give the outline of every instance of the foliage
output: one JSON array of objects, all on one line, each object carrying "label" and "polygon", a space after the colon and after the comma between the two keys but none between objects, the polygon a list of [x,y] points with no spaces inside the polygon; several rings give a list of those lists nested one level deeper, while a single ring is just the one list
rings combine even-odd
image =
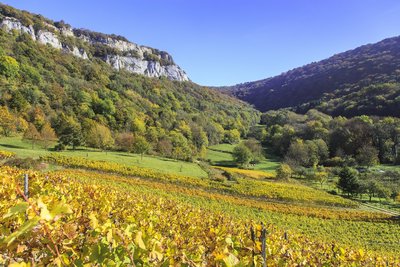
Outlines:
[{"label": "foliage", "polygon": [[40,132],[40,140],[43,144],[44,148],[47,149],[51,143],[57,140],[57,137],[54,130],[53,129],[50,125],[46,123],[42,128]]},{"label": "foliage", "polygon": [[19,72],[19,65],[15,58],[8,56],[3,56],[0,56],[0,75],[2,75],[9,79],[13,79],[18,76]]},{"label": "foliage", "polygon": [[35,143],[39,141],[41,137],[39,132],[36,128],[34,124],[30,123],[28,126],[28,127],[24,134],[23,138],[24,140],[28,140],[32,145],[32,149],[34,149],[34,147]]},{"label": "foliage", "polygon": [[227,143],[231,144],[235,144],[239,143],[240,139],[240,133],[237,129],[233,129],[231,130],[227,130],[225,133],[224,141]]},{"label": "foliage", "polygon": [[360,116],[347,119],[343,117],[331,117],[315,110],[311,110],[304,115],[297,114],[286,110],[268,112],[262,115],[262,123],[265,123],[266,133],[263,140],[263,145],[271,148],[273,152],[285,158],[287,162],[294,166],[311,167],[324,164],[341,166],[354,164],[356,159],[359,165],[366,166],[372,166],[378,163],[387,163],[396,164],[396,160],[399,154],[398,152],[400,145],[400,118],[388,117],[382,118],[378,117]]},{"label": "foliage", "polygon": [[162,173],[151,169],[134,166],[128,166],[116,163],[100,161],[94,161],[79,157],[67,157],[55,154],[41,157],[44,161],[54,164],[77,168],[83,168],[112,173],[117,173],[122,175],[145,178],[153,180],[193,187],[198,187],[209,190],[218,190],[227,193],[263,199],[285,200],[283,201],[310,203],[332,206],[351,207],[357,207],[356,203],[337,196],[333,196],[320,190],[316,190],[306,186],[296,184],[280,183],[266,180],[264,181],[238,177],[234,183],[223,183],[187,176]]},{"label": "foliage", "polygon": [[144,137],[138,136],[134,139],[133,148],[133,152],[140,154],[143,160],[143,154],[149,151],[150,149],[150,145],[146,140]]},{"label": "foliage", "polygon": [[108,127],[105,126],[97,123],[93,123],[88,130],[87,134],[85,138],[86,142],[90,147],[99,148],[103,150],[106,150],[112,148],[114,144],[114,140],[112,136],[112,134]]},{"label": "foliage", "polygon": [[358,192],[360,185],[358,180],[358,176],[357,171],[349,167],[343,167],[339,173],[339,177],[338,186],[344,192],[350,194],[354,194]]},{"label": "foliage", "polygon": [[63,147],[68,146],[72,146],[73,149],[77,148],[76,147],[84,144],[84,137],[82,131],[81,124],[74,120],[73,117],[69,117],[61,116],[56,124],[59,127],[55,128],[57,129],[57,134],[59,137],[59,144],[63,146]]},{"label": "foliage", "polygon": [[270,179],[275,177],[274,173],[256,170],[235,168],[229,167],[222,167],[218,166],[220,167],[214,167],[216,168],[230,172],[236,173],[242,175],[252,178],[257,179]]},{"label": "foliage", "polygon": [[359,165],[366,166],[370,167],[379,163],[378,152],[378,151],[375,147],[368,145],[363,145],[357,152],[356,159]]},{"label": "foliage", "polygon": [[4,136],[8,136],[13,132],[16,130],[15,124],[16,120],[15,117],[9,112],[8,108],[3,106],[2,108],[0,105],[0,129],[2,133]]},{"label": "foliage", "polygon": [[280,164],[280,165],[276,171],[277,174],[276,175],[277,179],[286,180],[288,180],[290,177],[291,179],[292,171],[291,167],[287,164]]},{"label": "foliage", "polygon": [[127,132],[123,133],[118,133],[115,139],[116,148],[119,150],[128,152],[132,152],[133,148],[134,140],[134,136],[132,133]]},{"label": "foliage", "polygon": [[251,161],[252,164],[259,163],[264,157],[263,149],[260,143],[260,142],[253,138],[250,138],[250,139],[243,141],[243,145],[247,147],[251,152],[252,156]]},{"label": "foliage", "polygon": [[[2,264],[8,265],[17,261],[59,265],[77,265],[81,264],[102,265],[124,265],[159,266],[171,264],[199,266],[214,265],[248,265],[253,262],[260,267],[262,263],[259,255],[261,242],[251,242],[249,231],[250,224],[256,231],[258,237],[260,226],[248,221],[237,220],[217,213],[193,208],[183,203],[153,196],[148,193],[136,190],[130,190],[113,183],[93,183],[93,179],[87,179],[76,174],[68,177],[58,174],[52,174],[45,176],[31,172],[31,188],[29,200],[24,196],[18,185],[17,178],[22,174],[14,169],[2,169],[1,204],[2,223],[1,235],[5,237],[1,242],[2,250]],[[317,264],[337,265],[350,264],[368,265],[381,263],[389,259],[375,258],[361,250],[355,251],[338,246],[310,240],[299,235],[291,234],[290,241],[282,240],[283,232],[276,229],[271,224],[268,228],[268,265],[279,265],[283,256],[288,264],[299,262],[312,265]]]},{"label": "foliage", "polygon": [[11,158],[15,157],[16,154],[12,152],[5,151],[1,151],[0,149],[0,160],[10,159]]},{"label": "foliage", "polygon": [[234,159],[240,166],[245,167],[248,165],[252,158],[252,153],[248,147],[243,144],[236,146],[233,151],[232,155]]}]

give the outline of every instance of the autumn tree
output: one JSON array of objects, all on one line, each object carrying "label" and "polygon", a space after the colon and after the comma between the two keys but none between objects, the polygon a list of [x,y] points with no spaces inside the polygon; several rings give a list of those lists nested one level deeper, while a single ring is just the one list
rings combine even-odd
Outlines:
[{"label": "autumn tree", "polygon": [[132,152],[133,148],[134,141],[134,137],[132,133],[126,132],[122,133],[118,133],[116,136],[115,141],[116,148],[122,151],[128,152]]},{"label": "autumn tree", "polygon": [[172,143],[168,138],[164,137],[165,138],[161,138],[157,143],[157,144],[156,148],[159,153],[163,156],[167,157],[171,157],[172,155],[173,147]]},{"label": "autumn tree", "polygon": [[51,124],[46,123],[42,128],[40,132],[40,139],[43,144],[44,148],[48,148],[51,142],[53,142],[57,140],[57,137],[54,130],[53,129],[50,125]]},{"label": "autumn tree", "polygon": [[34,147],[35,143],[39,141],[41,138],[39,131],[38,131],[34,125],[35,124],[29,123],[28,127],[23,136],[23,139],[28,141],[31,142],[32,146],[32,149],[34,149]]},{"label": "autumn tree", "polygon": [[0,127],[3,135],[6,136],[10,136],[11,133],[16,130],[15,119],[15,118],[9,111],[7,107],[3,106],[1,107],[0,108]]},{"label": "autumn tree", "polygon": [[111,132],[108,127],[105,126],[97,123],[95,123],[89,130],[86,137],[86,144],[90,146],[95,148],[99,148],[102,150],[107,150],[111,148],[114,144],[114,140],[112,136]]}]

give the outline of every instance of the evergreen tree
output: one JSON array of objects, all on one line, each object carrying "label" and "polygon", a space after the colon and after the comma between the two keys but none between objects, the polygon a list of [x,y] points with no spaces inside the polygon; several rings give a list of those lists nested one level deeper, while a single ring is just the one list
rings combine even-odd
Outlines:
[{"label": "evergreen tree", "polygon": [[359,188],[360,188],[360,184],[358,180],[358,175],[357,171],[349,167],[343,167],[339,173],[339,177],[338,186],[342,191],[348,194],[353,195],[358,192]]}]

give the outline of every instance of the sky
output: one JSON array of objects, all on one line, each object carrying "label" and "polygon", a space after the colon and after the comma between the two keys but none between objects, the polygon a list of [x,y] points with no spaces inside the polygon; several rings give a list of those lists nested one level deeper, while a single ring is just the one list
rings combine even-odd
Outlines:
[{"label": "sky", "polygon": [[149,46],[169,52],[177,63],[186,71],[192,81],[202,85],[215,86],[230,85],[267,78],[314,61],[322,60],[335,54],[369,43],[373,43],[389,37],[400,35],[400,1],[396,0],[115,0],[111,1],[99,0],[71,0],[65,1],[43,0],[0,0],[4,3],[17,8],[40,14],[56,21],[63,20],[76,28],[84,28],[100,32],[121,35],[136,43]]}]

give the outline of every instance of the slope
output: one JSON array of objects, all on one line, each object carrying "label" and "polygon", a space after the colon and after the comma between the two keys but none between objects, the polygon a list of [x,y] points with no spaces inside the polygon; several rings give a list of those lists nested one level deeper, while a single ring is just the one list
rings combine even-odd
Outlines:
[{"label": "slope", "polygon": [[300,67],[274,77],[258,81],[245,83],[222,89],[231,93],[241,99],[253,104],[257,109],[264,111],[282,108],[290,108],[298,112],[305,112],[311,108],[315,108],[332,115],[340,115],[351,116],[364,114],[369,115],[390,115],[400,116],[400,100],[398,96],[400,92],[399,80],[400,66],[400,37],[393,37],[374,44],[370,44],[342,53],[333,56],[327,59]]},{"label": "slope", "polygon": [[[86,143],[91,146],[103,149],[115,148],[130,151],[136,149],[138,153],[153,152],[165,156],[188,160],[204,153],[206,144],[215,144],[223,141],[225,132],[236,129],[244,136],[250,126],[258,121],[258,113],[247,104],[213,90],[199,86],[189,81],[184,82],[174,81],[163,76],[151,78],[136,74],[122,68],[116,69],[101,58],[89,55],[89,59],[82,58],[48,44],[44,44],[32,38],[29,33],[16,30],[12,31],[0,29],[0,111],[2,119],[0,123],[1,132],[5,135],[29,131],[28,139],[35,139],[36,133],[41,133],[49,126],[54,129],[59,139],[67,145],[76,146]],[[19,14],[19,20],[34,18],[34,24],[49,25],[49,21],[40,16],[35,16],[12,9],[14,13]],[[95,55],[104,47],[89,43],[79,42]],[[140,141],[141,146],[133,146],[132,138]]]}]

